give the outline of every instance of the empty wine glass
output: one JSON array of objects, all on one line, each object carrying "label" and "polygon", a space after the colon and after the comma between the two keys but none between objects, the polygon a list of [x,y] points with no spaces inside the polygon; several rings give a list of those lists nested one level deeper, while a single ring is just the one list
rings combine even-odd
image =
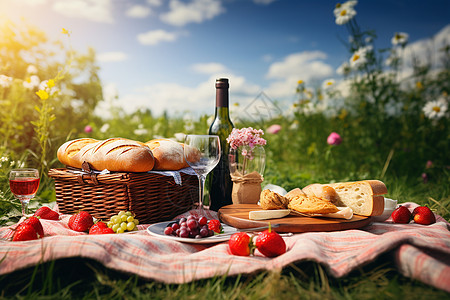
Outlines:
[{"label": "empty wine glass", "polygon": [[215,135],[187,135],[185,139],[184,156],[187,162],[197,175],[199,180],[199,208],[203,213],[203,199],[205,179],[207,175],[218,163],[220,159],[221,150],[219,137]]},{"label": "empty wine glass", "polygon": [[14,196],[19,199],[22,205],[22,216],[26,216],[29,202],[35,195],[38,189],[40,180],[39,173],[38,169],[26,168],[20,169],[14,169],[10,171],[9,179],[10,189]]}]

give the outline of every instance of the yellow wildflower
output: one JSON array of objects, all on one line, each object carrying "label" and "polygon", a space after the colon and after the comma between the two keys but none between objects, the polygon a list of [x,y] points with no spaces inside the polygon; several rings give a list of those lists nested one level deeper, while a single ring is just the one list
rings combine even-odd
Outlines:
[{"label": "yellow wildflower", "polygon": [[43,90],[40,90],[37,92],[36,93],[39,97],[41,100],[47,100],[49,98],[49,94],[47,92]]},{"label": "yellow wildflower", "polygon": [[304,83],[304,81],[302,80],[298,80],[297,84],[300,85]]},{"label": "yellow wildflower", "polygon": [[51,89],[51,88],[55,86],[55,81],[53,79],[49,79],[47,83],[47,87]]},{"label": "yellow wildflower", "polygon": [[417,82],[416,83],[417,90],[418,88],[419,90],[424,88],[423,87],[423,86],[421,82],[419,81]]},{"label": "yellow wildflower", "polygon": [[67,29],[63,28],[62,29],[62,34],[64,34],[69,35],[69,31]]}]

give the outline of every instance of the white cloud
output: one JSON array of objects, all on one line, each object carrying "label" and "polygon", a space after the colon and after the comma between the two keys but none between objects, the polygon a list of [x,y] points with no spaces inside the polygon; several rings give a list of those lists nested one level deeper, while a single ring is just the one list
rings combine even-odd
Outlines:
[{"label": "white cloud", "polygon": [[97,60],[100,62],[116,62],[123,61],[128,59],[128,55],[126,53],[120,52],[103,52],[105,53],[101,53],[97,54]]},{"label": "white cloud", "polygon": [[176,40],[178,36],[177,34],[172,32],[168,32],[164,30],[152,30],[154,31],[149,31],[145,33],[142,33],[137,36],[138,41],[142,44],[145,45],[151,45],[151,46],[159,44],[161,42],[172,42]]},{"label": "white cloud", "polygon": [[69,17],[86,19],[92,21],[102,23],[113,23],[113,15],[112,17],[113,5],[112,0],[58,0],[53,3],[52,9],[57,12],[65,16]]},{"label": "white cloud", "polygon": [[147,3],[152,6],[161,6],[162,4],[162,0],[147,0]]},{"label": "white cloud", "polygon": [[215,0],[193,0],[189,3],[185,3],[178,0],[171,0],[169,5],[170,11],[164,14],[160,17],[162,21],[171,25],[178,26],[183,26],[190,23],[201,23],[205,21],[205,20],[209,20],[226,11],[222,5],[221,1]]},{"label": "white cloud", "polygon": [[201,63],[195,64],[191,66],[192,70],[193,70],[198,73],[206,74],[221,73],[225,72],[227,69],[225,66],[219,63],[215,63],[214,62],[210,63]]},{"label": "white cloud", "polygon": [[151,14],[151,10],[149,7],[141,5],[132,5],[125,13],[125,15],[132,18],[144,18]]}]

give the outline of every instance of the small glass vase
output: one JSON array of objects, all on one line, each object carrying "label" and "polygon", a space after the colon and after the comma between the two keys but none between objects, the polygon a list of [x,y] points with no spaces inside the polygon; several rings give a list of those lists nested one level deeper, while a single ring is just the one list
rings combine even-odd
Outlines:
[{"label": "small glass vase", "polygon": [[229,161],[230,173],[233,183],[232,198],[233,204],[257,204],[259,200],[261,191],[261,184],[263,180],[263,174],[265,167],[265,161],[266,157],[264,147],[258,145],[253,148],[246,146],[242,146],[235,149],[230,149],[229,156]]}]

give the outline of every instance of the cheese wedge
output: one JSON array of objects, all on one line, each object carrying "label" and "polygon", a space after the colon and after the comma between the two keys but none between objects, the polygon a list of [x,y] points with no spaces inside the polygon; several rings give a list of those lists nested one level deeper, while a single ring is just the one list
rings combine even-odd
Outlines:
[{"label": "cheese wedge", "polygon": [[254,220],[262,220],[271,219],[282,218],[290,214],[290,210],[288,209],[277,209],[273,210],[266,210],[250,211],[249,214],[249,219]]}]

